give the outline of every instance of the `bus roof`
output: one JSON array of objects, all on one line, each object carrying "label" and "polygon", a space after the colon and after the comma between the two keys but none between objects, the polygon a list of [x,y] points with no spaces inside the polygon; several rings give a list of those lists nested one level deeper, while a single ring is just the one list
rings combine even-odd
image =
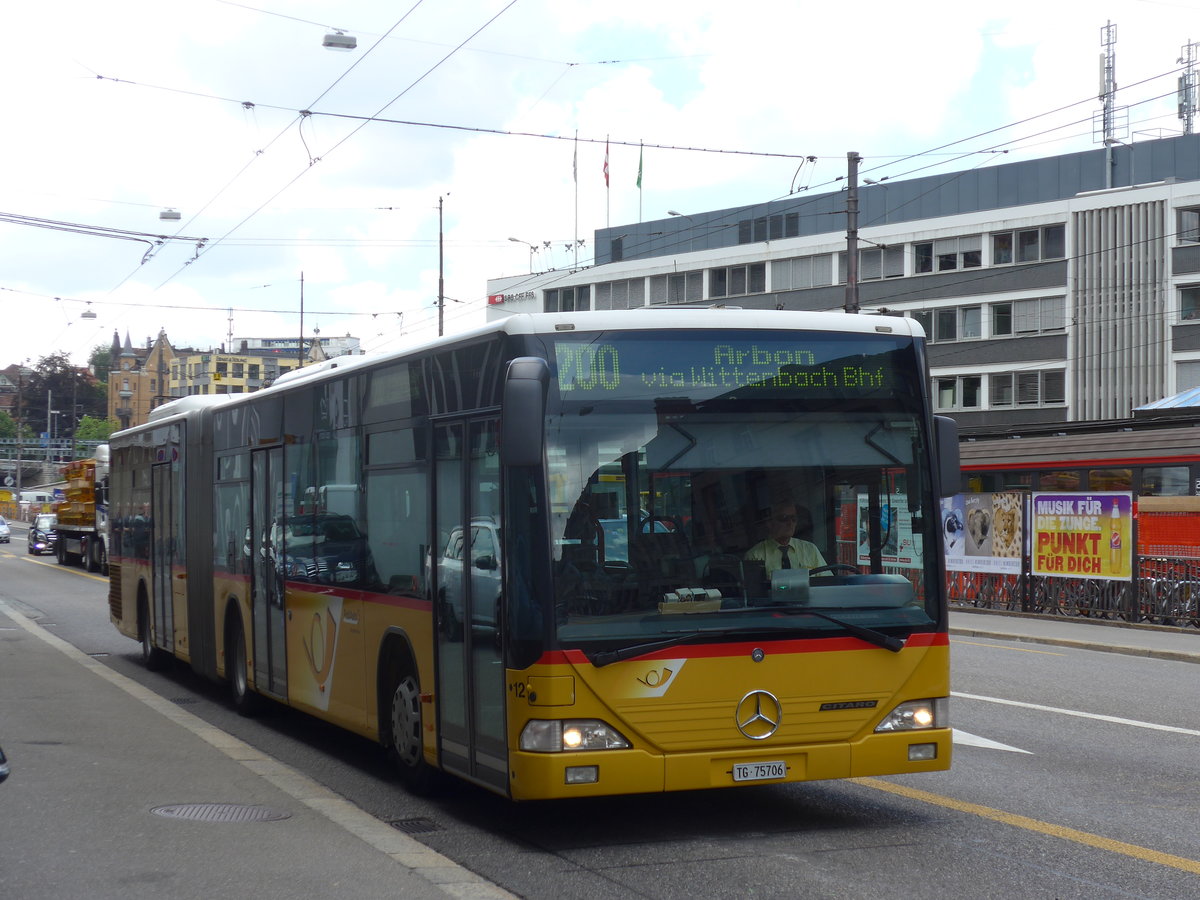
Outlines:
[{"label": "bus roof", "polygon": [[[743,329],[773,329],[868,334],[889,333],[916,338],[925,337],[921,324],[913,317],[870,315],[826,311],[769,310],[716,307],[662,306],[608,311],[586,311],[551,313],[517,313],[453,335],[435,338],[384,353],[336,357],[283,374],[263,391],[239,394],[190,395],[166,403],[152,411],[146,424],[156,424],[191,411],[237,402],[246,402],[265,391],[290,388],[301,383],[335,377],[349,370],[408,357],[501,333],[514,335],[561,334],[576,331],[638,331],[646,329],[685,330],[717,329],[733,331]],[[144,426],[135,426],[127,431],[135,431]]]}]

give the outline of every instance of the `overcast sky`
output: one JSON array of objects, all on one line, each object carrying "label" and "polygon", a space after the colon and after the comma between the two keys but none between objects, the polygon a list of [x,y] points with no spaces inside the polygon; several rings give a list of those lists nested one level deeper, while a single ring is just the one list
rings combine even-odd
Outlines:
[{"label": "overcast sky", "polygon": [[[862,154],[867,178],[952,171],[1093,148],[1103,28],[1116,24],[1116,78],[1132,141],[1180,132],[1173,95],[1184,45],[1200,38],[1200,0],[1038,2],[814,3],[807,0],[311,0],[64,0],[10,6],[0,63],[6,120],[0,158],[0,366],[63,351],[79,364],[117,331],[142,346],[163,328],[176,347],[215,348],[229,339],[298,334],[303,272],[304,334],[356,335],[370,351],[428,339],[437,322],[439,199],[443,205],[446,332],[482,323],[488,278],[591,263],[595,228],[786,197],[791,191],[832,189],[851,149]],[[323,50],[322,38],[335,28],[358,38],[353,52]],[[178,222],[159,219],[166,208],[180,212]],[[608,140],[610,187],[602,174]]]}]

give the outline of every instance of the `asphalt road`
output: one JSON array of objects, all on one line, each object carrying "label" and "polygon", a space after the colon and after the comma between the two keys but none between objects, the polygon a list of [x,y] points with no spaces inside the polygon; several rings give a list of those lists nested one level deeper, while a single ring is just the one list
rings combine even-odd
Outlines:
[{"label": "asphalt road", "polygon": [[[60,637],[213,724],[324,784],[366,811],[518,896],[530,898],[863,897],[904,897],[1191,898],[1197,895],[1200,843],[1195,824],[1200,807],[1200,720],[1195,691],[1200,668],[1193,664],[976,637],[952,639],[956,748],[952,771],[930,775],[517,805],[462,784],[433,799],[413,798],[395,781],[376,746],[282,707],[256,721],[233,714],[220,687],[200,681],[183,668],[156,675],[142,669],[137,645],[118,634],[107,622],[106,581],[44,558],[27,558],[21,533],[8,546],[0,545],[0,595]],[[175,762],[186,778],[187,759]]]}]

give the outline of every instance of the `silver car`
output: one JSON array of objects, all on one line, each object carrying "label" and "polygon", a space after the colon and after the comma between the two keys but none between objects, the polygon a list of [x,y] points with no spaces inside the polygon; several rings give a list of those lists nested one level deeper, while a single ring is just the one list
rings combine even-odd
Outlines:
[{"label": "silver car", "polygon": [[10,543],[11,537],[11,530],[6,520],[2,517],[0,517],[0,543]]}]

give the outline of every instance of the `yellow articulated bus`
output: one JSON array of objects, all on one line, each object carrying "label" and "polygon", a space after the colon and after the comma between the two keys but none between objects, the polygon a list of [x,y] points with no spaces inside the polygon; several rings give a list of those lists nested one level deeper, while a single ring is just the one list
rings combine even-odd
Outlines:
[{"label": "yellow articulated bus", "polygon": [[111,437],[110,612],[117,629],[138,641],[151,669],[177,657],[205,676],[229,682],[234,705],[248,715],[268,697],[382,743],[413,790],[427,789],[445,772],[518,800],[691,789],[940,770],[950,766],[948,639],[938,499],[959,488],[954,423],[931,415],[923,335],[912,319],[801,312],[686,309],[512,316],[467,334],[387,356],[334,359],[290,374],[255,394],[186,397],[158,408],[149,423]]}]

